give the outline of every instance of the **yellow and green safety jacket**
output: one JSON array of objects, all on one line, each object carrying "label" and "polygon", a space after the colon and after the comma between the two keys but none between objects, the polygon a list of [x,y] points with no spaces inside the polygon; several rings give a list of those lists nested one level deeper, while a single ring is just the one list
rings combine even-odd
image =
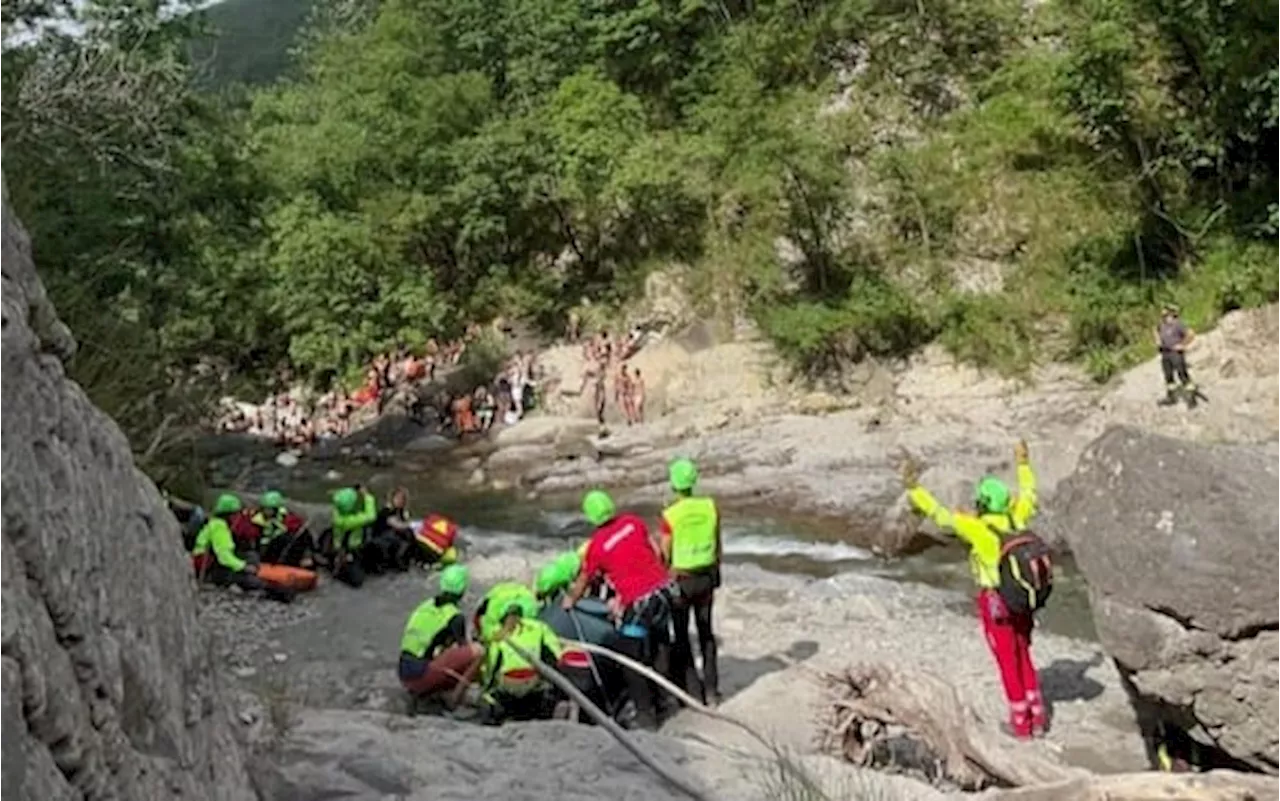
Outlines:
[{"label": "yellow and green safety jacket", "polygon": [[662,512],[664,530],[669,531],[671,540],[670,567],[677,572],[694,572],[713,566],[718,560],[719,551],[717,537],[719,519],[716,505],[710,497],[682,497]]},{"label": "yellow and green safety jacket", "polygon": [[482,609],[478,626],[480,639],[486,642],[492,641],[501,628],[502,622],[512,605],[519,605],[524,618],[535,618],[540,608],[536,596],[528,586],[517,582],[501,582],[492,586],[483,597],[480,605]]},{"label": "yellow and green safety jacket", "polygon": [[236,554],[233,534],[227,521],[220,517],[211,517],[199,531],[192,552],[192,557],[200,557],[212,550],[214,557],[219,565],[231,571],[239,572],[245,568],[246,562]]},{"label": "yellow and green safety jacket", "polygon": [[541,690],[546,687],[546,682],[528,660],[512,647],[513,642],[530,655],[554,667],[563,655],[563,647],[557,635],[547,624],[536,618],[525,618],[520,621],[507,637],[495,640],[487,645],[483,672],[485,692],[495,691],[518,696]]},{"label": "yellow and green safety jacket", "polygon": [[[401,651],[415,658],[429,660],[435,657],[439,651],[457,639],[456,631],[461,621],[460,609],[454,603],[438,603],[438,599],[429,599],[421,604],[411,613],[402,636]],[[444,637],[440,636],[453,629],[453,633]],[[465,633],[465,622],[461,628]]]},{"label": "yellow and green safety jacket", "polygon": [[334,509],[332,521],[334,546],[349,552],[359,551],[363,544],[366,532],[377,521],[378,509],[377,499],[370,493],[364,493],[362,509],[350,514],[343,514]]},{"label": "yellow and green safety jacket", "polygon": [[999,584],[999,565],[1003,535],[1026,528],[1037,509],[1035,474],[1028,463],[1019,463],[1016,468],[1019,494],[1012,500],[1008,514],[977,514],[965,511],[946,509],[928,490],[918,486],[911,488],[907,494],[912,505],[942,530],[951,532],[968,546],[971,572],[979,588],[997,588]]},{"label": "yellow and green safety jacket", "polygon": [[257,510],[250,519],[251,523],[261,531],[260,544],[265,545],[288,531],[286,521],[289,513],[287,509],[280,507],[273,516],[269,517],[261,510]]}]

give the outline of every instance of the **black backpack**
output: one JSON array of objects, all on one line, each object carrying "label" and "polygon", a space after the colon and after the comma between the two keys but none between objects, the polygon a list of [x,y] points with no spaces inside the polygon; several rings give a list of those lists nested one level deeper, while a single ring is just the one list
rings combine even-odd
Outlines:
[{"label": "black backpack", "polygon": [[1052,550],[1040,537],[1030,531],[1019,531],[1003,540],[999,562],[999,593],[1011,613],[1016,615],[1032,613],[1042,608],[1053,591],[1054,571]]}]

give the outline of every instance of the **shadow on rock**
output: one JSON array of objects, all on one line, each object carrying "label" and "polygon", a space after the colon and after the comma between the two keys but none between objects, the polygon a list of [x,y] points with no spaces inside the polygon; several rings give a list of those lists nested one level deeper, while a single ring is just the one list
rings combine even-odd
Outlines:
[{"label": "shadow on rock", "polygon": [[786,669],[795,663],[804,661],[815,655],[820,648],[816,642],[808,640],[795,641],[780,657],[771,655],[755,659],[744,659],[723,655],[719,657],[720,681],[722,697],[728,698],[746,689],[760,678],[771,673]]},{"label": "shadow on rock", "polygon": [[1103,655],[1099,651],[1094,657],[1088,660],[1058,659],[1039,671],[1042,696],[1047,703],[1052,704],[1060,702],[1087,701],[1098,697],[1104,690],[1104,685],[1088,676],[1086,672],[1103,664]]}]

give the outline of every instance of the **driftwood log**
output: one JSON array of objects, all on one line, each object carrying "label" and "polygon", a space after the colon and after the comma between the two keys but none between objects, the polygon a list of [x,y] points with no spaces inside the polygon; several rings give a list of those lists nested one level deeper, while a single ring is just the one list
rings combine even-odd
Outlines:
[{"label": "driftwood log", "polygon": [[1280,782],[1274,777],[1223,770],[1204,773],[1165,773],[1155,772],[1092,776],[1051,784],[998,791],[984,797],[989,801],[1171,801],[1270,801],[1280,795]]},{"label": "driftwood log", "polygon": [[1021,744],[983,724],[971,708],[962,703],[951,684],[932,673],[875,665],[861,665],[837,674],[823,675],[829,699],[822,728],[821,748],[858,766],[894,769],[921,775],[932,782],[951,785],[967,790],[1058,783],[1089,775],[1085,771],[1065,767],[1044,757],[1034,745]]}]

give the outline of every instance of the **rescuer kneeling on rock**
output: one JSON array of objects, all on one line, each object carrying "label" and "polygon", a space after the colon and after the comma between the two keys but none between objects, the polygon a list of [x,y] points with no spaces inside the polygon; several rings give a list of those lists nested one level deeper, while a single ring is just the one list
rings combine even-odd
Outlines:
[{"label": "rescuer kneeling on rock", "polygon": [[484,648],[468,639],[465,619],[459,605],[469,586],[469,575],[466,567],[454,564],[441,572],[438,595],[419,605],[409,617],[402,638],[398,672],[400,681],[416,702],[431,698],[454,688],[463,677],[471,675],[484,653]]},{"label": "rescuer kneeling on rock", "polygon": [[[528,720],[550,718],[554,713],[558,697],[554,689],[530,662],[531,657],[556,670],[563,654],[563,648],[555,632],[538,618],[529,616],[526,604],[518,599],[507,599],[504,610],[499,616],[501,626],[487,645],[485,657],[483,698],[486,723],[496,724],[506,720]],[[490,613],[495,609],[491,602]]]}]

